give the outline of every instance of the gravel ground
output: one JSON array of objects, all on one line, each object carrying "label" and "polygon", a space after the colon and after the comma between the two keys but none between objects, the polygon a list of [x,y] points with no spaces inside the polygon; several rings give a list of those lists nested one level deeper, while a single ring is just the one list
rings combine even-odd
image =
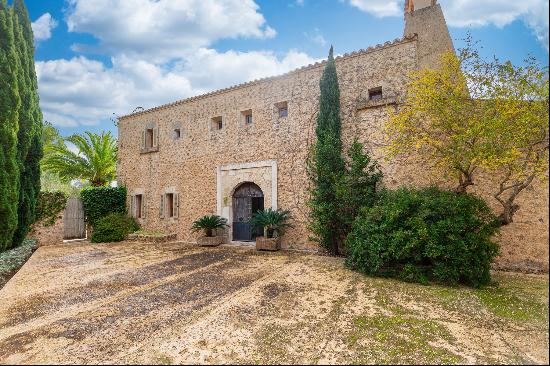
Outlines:
[{"label": "gravel ground", "polygon": [[31,258],[0,292],[0,363],[10,364],[29,363],[143,363],[167,364],[178,363],[356,363],[548,363],[548,276],[495,273],[495,284],[482,290],[410,284],[388,279],[370,278],[344,268],[342,259],[293,252],[261,253],[242,247],[203,248],[174,244],[121,243],[105,245],[69,245],[39,248]]}]

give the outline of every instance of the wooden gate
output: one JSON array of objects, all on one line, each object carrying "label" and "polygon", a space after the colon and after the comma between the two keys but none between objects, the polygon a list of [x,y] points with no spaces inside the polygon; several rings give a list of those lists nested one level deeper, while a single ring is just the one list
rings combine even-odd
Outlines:
[{"label": "wooden gate", "polygon": [[64,232],[64,239],[81,239],[86,237],[86,229],[84,211],[82,202],[80,198],[69,198],[67,204],[64,214],[63,218]]}]

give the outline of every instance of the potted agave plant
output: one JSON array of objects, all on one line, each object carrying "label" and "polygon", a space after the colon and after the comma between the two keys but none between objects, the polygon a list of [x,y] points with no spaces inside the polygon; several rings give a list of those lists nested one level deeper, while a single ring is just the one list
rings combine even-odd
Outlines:
[{"label": "potted agave plant", "polygon": [[250,222],[251,226],[257,229],[263,229],[264,237],[256,237],[256,250],[264,250],[275,251],[280,249],[280,239],[284,229],[292,226],[286,222],[291,218],[289,211],[279,210],[273,210],[270,208],[266,210],[260,210],[251,218]]},{"label": "potted agave plant", "polygon": [[223,241],[223,237],[214,235],[215,230],[225,228],[227,225],[227,221],[225,218],[215,215],[206,215],[201,218],[193,222],[192,229],[193,233],[194,232],[204,231],[204,236],[202,236],[197,239],[197,243],[202,246],[216,246],[220,245]]}]

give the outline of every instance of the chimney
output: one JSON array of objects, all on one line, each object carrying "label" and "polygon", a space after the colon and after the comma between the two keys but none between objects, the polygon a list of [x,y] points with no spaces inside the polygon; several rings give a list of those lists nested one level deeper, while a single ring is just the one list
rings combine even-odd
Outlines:
[{"label": "chimney", "polygon": [[434,6],[436,5],[437,1],[438,0],[406,0],[405,3],[404,13],[407,14],[427,7]]}]

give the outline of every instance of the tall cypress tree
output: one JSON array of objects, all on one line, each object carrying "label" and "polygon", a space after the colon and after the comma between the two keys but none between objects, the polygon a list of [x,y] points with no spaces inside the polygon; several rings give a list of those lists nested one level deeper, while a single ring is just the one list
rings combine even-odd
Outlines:
[{"label": "tall cypress tree", "polygon": [[20,181],[18,211],[18,225],[13,237],[13,246],[18,246],[25,238],[34,220],[34,213],[40,188],[40,160],[42,156],[42,144],[41,140],[42,126],[42,116],[40,110],[36,75],[34,61],[34,38],[29,14],[23,0],[14,0],[13,6],[14,22],[14,35],[21,67],[18,73],[18,84],[21,101],[21,106],[19,114],[18,149],[17,157],[20,168]]},{"label": "tall cypress tree", "polygon": [[17,216],[19,189],[19,165],[17,161],[17,141],[19,118],[18,112],[20,108],[21,102],[18,91],[18,85],[17,72],[20,67],[17,55],[13,30],[13,10],[7,6],[6,0],[0,0],[0,251],[12,247],[12,238],[17,225]]},{"label": "tall cypress tree", "polygon": [[316,135],[317,139],[310,173],[313,183],[313,187],[309,204],[311,209],[310,216],[310,228],[315,236],[312,238],[335,255],[339,254],[339,243],[341,239],[342,219],[339,214],[339,203],[337,199],[336,187],[345,171],[345,163],[342,152],[340,109],[340,94],[337,74],[333,54],[333,48],[331,47],[326,65],[320,83],[320,92],[319,113],[317,118]]}]

